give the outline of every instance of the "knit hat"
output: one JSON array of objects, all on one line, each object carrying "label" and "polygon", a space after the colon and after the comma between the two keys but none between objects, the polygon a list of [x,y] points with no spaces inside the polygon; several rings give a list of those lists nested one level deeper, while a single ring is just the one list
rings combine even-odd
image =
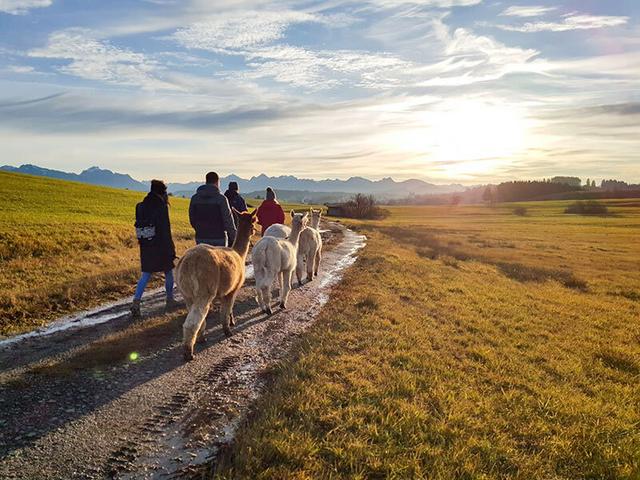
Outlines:
[{"label": "knit hat", "polygon": [[266,199],[269,200],[276,200],[276,195],[274,191],[271,187],[267,187],[266,192]]}]

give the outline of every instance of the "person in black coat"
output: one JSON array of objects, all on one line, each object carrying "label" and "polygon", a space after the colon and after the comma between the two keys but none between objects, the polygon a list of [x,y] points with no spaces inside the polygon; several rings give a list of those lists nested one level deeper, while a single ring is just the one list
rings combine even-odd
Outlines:
[{"label": "person in black coat", "polygon": [[230,181],[227,189],[224,194],[228,201],[232,211],[236,225],[238,224],[238,216],[233,210],[234,209],[238,212],[244,212],[248,210],[246,202],[243,198],[239,193],[239,187],[236,181]]},{"label": "person in black coat", "polygon": [[169,205],[166,185],[161,180],[152,180],[150,191],[142,202],[138,203],[136,207],[136,232],[140,246],[141,276],[137,286],[131,308],[131,314],[133,318],[140,318],[140,302],[144,291],[151,277],[153,272],[164,272],[165,276],[166,302],[167,311],[177,306],[173,296],[174,280],[173,276],[174,262],[176,257],[175,246],[172,238],[168,207]]}]

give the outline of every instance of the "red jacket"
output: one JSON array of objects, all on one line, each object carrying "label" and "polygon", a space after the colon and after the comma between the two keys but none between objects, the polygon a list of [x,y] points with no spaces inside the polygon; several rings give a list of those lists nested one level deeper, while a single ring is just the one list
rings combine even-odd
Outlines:
[{"label": "red jacket", "polygon": [[277,201],[271,200],[264,200],[258,209],[257,218],[258,216],[258,222],[262,227],[262,235],[264,235],[265,230],[270,226],[277,223],[284,224],[285,218],[285,213],[281,206]]}]

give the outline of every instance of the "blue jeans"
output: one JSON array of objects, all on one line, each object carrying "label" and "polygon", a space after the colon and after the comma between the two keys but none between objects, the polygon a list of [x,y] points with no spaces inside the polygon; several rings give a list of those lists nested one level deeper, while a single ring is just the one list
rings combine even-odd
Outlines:
[{"label": "blue jeans", "polygon": [[[134,296],[134,300],[140,300],[147,285],[152,276],[152,272],[142,272],[142,274],[137,285],[136,290]],[[164,272],[165,276],[165,285],[166,295],[168,299],[172,299],[173,297],[174,280],[173,273],[173,269],[168,271]]]},{"label": "blue jeans", "polygon": [[213,239],[204,239],[196,238],[196,244],[206,244],[211,246],[226,247],[227,245],[227,239],[225,238]]}]

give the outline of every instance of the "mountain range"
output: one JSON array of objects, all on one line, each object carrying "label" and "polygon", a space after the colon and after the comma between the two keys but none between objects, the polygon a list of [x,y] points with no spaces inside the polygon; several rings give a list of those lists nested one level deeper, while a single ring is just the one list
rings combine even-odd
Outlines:
[{"label": "mountain range", "polygon": [[[389,177],[375,181],[360,177],[352,177],[346,180],[333,179],[317,180],[298,178],[292,175],[271,177],[263,174],[246,179],[233,175],[221,178],[221,184],[224,190],[230,181],[237,182],[241,192],[262,192],[269,186],[284,193],[279,197],[287,201],[284,191],[299,196],[299,192],[313,192],[342,197],[357,193],[374,194],[383,198],[391,198],[406,197],[410,195],[440,194],[463,191],[465,187],[458,184],[438,185],[415,179],[396,181]],[[28,164],[19,167],[1,166],[0,170],[39,176],[54,178],[110,187],[141,191],[148,191],[150,181],[139,181],[126,174],[114,172],[94,166],[85,170],[78,174],[44,168]],[[176,195],[189,196],[204,182],[196,181],[185,183],[168,183],[168,191]]]}]

